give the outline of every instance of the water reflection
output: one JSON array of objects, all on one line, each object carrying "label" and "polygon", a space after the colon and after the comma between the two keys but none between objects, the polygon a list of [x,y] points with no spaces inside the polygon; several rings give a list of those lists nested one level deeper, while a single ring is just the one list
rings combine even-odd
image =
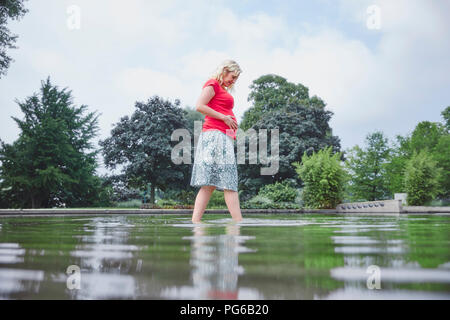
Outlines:
[{"label": "water reflection", "polygon": [[[231,223],[228,217],[213,217],[198,225],[191,225],[190,217],[102,216],[52,218],[2,218],[0,227],[0,299],[59,299],[63,298],[82,299],[265,299],[393,299],[438,298],[450,299],[450,253],[448,249],[450,220],[446,217],[431,216],[426,219],[413,216],[387,217],[365,216],[360,217],[311,215],[300,216],[273,215],[249,217],[239,224]],[[69,290],[66,286],[67,275],[65,271],[69,265],[78,265],[81,269],[81,290]],[[369,290],[367,286],[367,266],[378,265],[381,271],[381,290]]]},{"label": "water reflection", "polygon": [[243,275],[245,271],[243,267],[239,265],[239,254],[242,253],[255,251],[243,246],[244,242],[255,237],[245,236],[241,235],[240,225],[233,223],[225,224],[225,234],[211,234],[217,232],[218,225],[209,225],[204,223],[196,225],[192,228],[192,236],[183,237],[183,240],[191,240],[191,252],[190,259],[192,287],[168,288],[162,292],[162,296],[167,298],[190,299],[226,299],[230,300],[239,299],[261,299],[260,293],[253,289],[239,287],[238,282],[239,276]]},{"label": "water reflection", "polygon": [[25,249],[21,248],[19,244],[17,243],[0,243],[0,264],[10,264],[19,263],[24,261]]},{"label": "water reflection", "polygon": [[217,299],[238,299],[238,292],[237,288],[238,276],[244,272],[243,268],[238,265],[238,253],[237,249],[239,245],[240,226],[236,225],[230,225],[226,226],[226,235],[207,236],[207,231],[205,225],[200,225],[193,228],[192,247],[190,264],[192,265],[192,279],[194,287],[197,288],[200,298]]},{"label": "water reflection", "polygon": [[78,264],[81,269],[81,289],[72,291],[69,293],[79,299],[130,298],[134,297],[136,284],[134,277],[127,274],[131,271],[133,260],[133,253],[139,249],[137,246],[127,244],[129,237],[129,227],[134,227],[124,222],[117,219],[105,218],[94,218],[84,225],[84,231],[88,234],[81,236],[81,243],[69,254],[78,260]]},{"label": "water reflection", "polygon": [[[330,273],[331,278],[344,282],[344,287],[331,292],[325,299],[449,299],[450,271],[435,266],[441,261],[449,257],[449,251],[444,249],[441,254],[439,247],[448,243],[448,233],[437,231],[436,226],[440,226],[429,219],[406,217],[400,217],[383,221],[383,218],[370,219],[371,224],[367,224],[367,217],[362,217],[355,219],[346,219],[344,224],[333,226],[340,228],[332,233],[341,235],[335,235],[331,237],[335,246],[334,251],[344,257],[344,265],[331,268]],[[378,266],[381,286],[380,290],[369,290],[367,284],[370,273],[367,268],[372,265]],[[438,234],[437,239],[430,246],[430,231]],[[421,221],[420,228],[415,227],[416,221]],[[422,255],[412,255],[416,252],[422,252]],[[387,235],[385,231],[392,231]]]}]

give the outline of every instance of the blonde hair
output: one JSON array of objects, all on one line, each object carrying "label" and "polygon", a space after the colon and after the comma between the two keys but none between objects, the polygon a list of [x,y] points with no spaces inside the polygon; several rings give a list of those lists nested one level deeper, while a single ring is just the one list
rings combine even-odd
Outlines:
[{"label": "blonde hair", "polygon": [[[223,78],[226,72],[235,72],[238,77],[242,71],[239,65],[233,60],[225,60],[220,64],[211,76],[212,79],[216,79],[220,84],[221,85],[223,85]],[[234,83],[229,87],[227,87],[227,91],[233,92],[234,90]]]}]

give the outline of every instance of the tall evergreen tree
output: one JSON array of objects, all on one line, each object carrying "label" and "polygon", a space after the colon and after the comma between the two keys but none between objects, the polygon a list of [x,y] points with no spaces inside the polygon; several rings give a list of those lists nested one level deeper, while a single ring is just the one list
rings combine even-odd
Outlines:
[{"label": "tall evergreen tree", "polygon": [[11,145],[1,142],[0,153],[1,169],[0,173],[1,177],[0,190],[3,190],[3,195],[10,200],[9,206],[16,207],[30,207],[35,208],[55,206],[63,204],[67,206],[81,206],[93,204],[97,199],[101,182],[100,178],[95,176],[97,151],[93,150],[91,141],[95,136],[98,130],[98,116],[94,111],[85,115],[87,105],[74,106],[71,92],[65,88],[61,90],[51,84],[49,77],[41,85],[40,93],[26,98],[24,102],[16,101],[24,114],[24,119],[13,117],[21,131],[18,140]]}]

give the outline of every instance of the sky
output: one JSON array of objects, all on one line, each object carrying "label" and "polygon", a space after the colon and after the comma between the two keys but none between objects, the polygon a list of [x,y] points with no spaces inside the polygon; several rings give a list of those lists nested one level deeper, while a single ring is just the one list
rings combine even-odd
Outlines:
[{"label": "sky", "polygon": [[29,12],[20,21],[10,21],[8,25],[11,32],[18,35],[17,49],[7,50],[13,61],[6,76],[0,79],[0,138],[9,144],[18,138],[19,129],[11,117],[24,117],[17,103],[38,92],[42,81],[49,77],[53,85],[71,90],[75,105],[87,105],[89,111],[99,112],[99,136],[94,142],[108,137],[113,126],[122,116],[133,114],[135,101],[145,101],[155,95],[171,101],[180,100],[182,106],[194,106],[204,83],[222,60],[229,59],[237,61],[242,69],[233,94],[235,101],[234,112],[239,120],[251,105],[247,100],[252,81],[263,75],[276,74],[293,83],[300,83],[309,88],[310,96],[318,95],[326,104],[326,109],[335,113],[329,123],[334,132],[340,139],[343,151],[357,144],[363,147],[367,134],[381,130],[392,142],[396,135],[408,135],[420,121],[442,122],[441,112],[450,104],[450,21],[447,17],[450,10],[450,1],[446,0],[239,0],[130,0],[126,1],[108,0],[43,0],[26,2]]}]

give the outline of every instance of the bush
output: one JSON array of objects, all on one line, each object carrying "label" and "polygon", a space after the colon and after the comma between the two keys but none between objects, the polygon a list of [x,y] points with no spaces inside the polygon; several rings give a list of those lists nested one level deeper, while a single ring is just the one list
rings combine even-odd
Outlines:
[{"label": "bush", "polygon": [[273,204],[272,200],[266,197],[259,195],[257,195],[249,200],[242,203],[241,206],[242,209],[265,209],[272,208]]},{"label": "bush", "polygon": [[418,153],[414,152],[413,156],[408,162],[406,166],[404,183],[407,196],[407,201],[408,205],[416,205],[416,206],[428,204],[435,198],[439,191],[440,170],[437,166],[437,162],[425,151],[423,150]]},{"label": "bush", "polygon": [[291,202],[275,202],[270,199],[266,197],[261,195],[257,195],[249,200],[242,203],[241,206],[242,209],[300,209],[300,206],[298,204]]},{"label": "bush", "polygon": [[208,203],[207,209],[218,209],[227,208],[226,203],[224,197],[224,193],[220,191],[214,190]]},{"label": "bush", "polygon": [[173,206],[177,205],[177,202],[175,200],[169,199],[160,199],[156,201],[157,206],[162,207],[160,208]]},{"label": "bush", "polygon": [[162,198],[166,200],[170,200],[174,201],[178,204],[185,205],[193,205],[195,201],[196,193],[192,190],[165,190]]},{"label": "bush", "polygon": [[292,188],[291,184],[286,180],[282,182],[277,182],[273,184],[267,185],[263,187],[259,190],[258,196],[261,196],[267,198],[276,203],[281,202],[293,202],[297,199],[298,194],[297,190],[293,187]]},{"label": "bush", "polygon": [[311,156],[307,156],[306,151],[302,157],[302,163],[296,162],[292,164],[296,167],[296,172],[304,183],[304,187],[302,193],[302,197],[305,207],[321,209],[329,208],[327,209],[335,208],[338,204],[342,202],[344,190],[344,186],[346,179],[346,174],[340,163],[341,152],[331,155],[332,147],[320,150],[316,153],[314,152]]},{"label": "bush", "polygon": [[118,202],[116,205],[117,208],[140,208],[142,201],[139,199],[133,199],[133,200]]}]

